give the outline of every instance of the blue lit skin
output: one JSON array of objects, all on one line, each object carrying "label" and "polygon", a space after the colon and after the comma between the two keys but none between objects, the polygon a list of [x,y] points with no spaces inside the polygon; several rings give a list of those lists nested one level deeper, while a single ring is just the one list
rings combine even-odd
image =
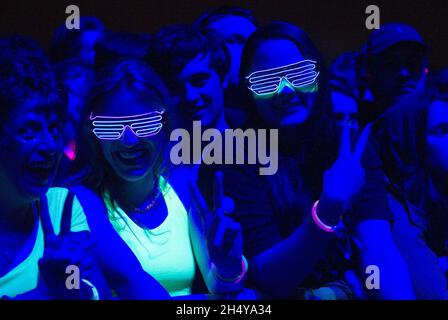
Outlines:
[{"label": "blue lit skin", "polygon": [[[147,138],[140,138],[134,135],[131,129],[126,128],[120,139],[116,140],[100,140],[96,138],[100,144],[104,156],[116,176],[125,181],[137,181],[143,179],[151,173],[153,166],[161,151],[163,142],[162,134],[158,134]],[[144,99],[134,91],[123,88],[108,96],[103,102],[103,106],[97,112],[103,116],[118,116],[123,117],[155,111],[159,111],[163,110],[161,102],[154,98],[152,102],[150,99]]]},{"label": "blue lit skin", "polygon": [[78,67],[73,67],[68,73],[66,77],[63,80],[64,84],[67,89],[68,100],[69,104],[69,112],[75,116],[78,116],[89,90],[92,79],[91,74],[82,69]]},{"label": "blue lit skin", "polygon": [[180,111],[190,123],[194,120],[203,122],[200,124],[204,127],[220,127],[224,121],[224,101],[223,90],[226,85],[226,81],[222,81],[216,71],[210,67],[210,56],[198,55],[188,63],[176,77],[173,91],[172,93]]},{"label": "blue lit skin", "polygon": [[333,110],[333,114],[337,122],[341,126],[348,122],[350,123],[355,130],[359,130],[358,115],[358,109],[357,104],[355,99],[341,92],[332,90],[331,94],[332,106]]},{"label": "blue lit skin", "polygon": [[[294,126],[300,125],[308,119],[317,98],[317,92],[311,92],[307,93],[299,92],[291,85],[283,79],[279,89],[275,94],[263,96],[262,98],[255,94],[253,96],[257,111],[261,118],[272,127],[278,128]],[[302,54],[297,46],[292,41],[283,39],[274,39],[264,41],[260,44],[254,57],[248,74],[260,70],[275,68],[295,63],[299,61],[307,59]]]},{"label": "blue lit skin", "polygon": [[416,49],[417,44],[402,42],[391,47],[372,60],[370,79],[375,98],[386,104],[391,104],[397,102],[400,97],[411,94],[418,94],[424,91],[426,76],[425,69],[427,66],[427,60],[418,48]]},{"label": "blue lit skin", "polygon": [[80,58],[84,61],[90,64],[94,63],[95,56],[95,52],[94,47],[96,43],[100,37],[102,33],[99,31],[94,30],[90,30],[82,33],[80,41],[81,49],[80,54]]},{"label": "blue lit skin", "polygon": [[238,16],[227,15],[212,22],[208,27],[210,29],[220,34],[224,39],[226,45],[231,57],[231,61],[229,73],[229,85],[237,86],[239,82],[239,72],[241,61],[242,51],[246,42],[249,37],[256,29],[255,25],[244,17]]},{"label": "blue lit skin", "polygon": [[430,105],[428,113],[427,132],[426,140],[427,144],[427,159],[429,168],[433,171],[433,175],[446,179],[448,176],[448,102],[437,100]]},{"label": "blue lit skin", "polygon": [[60,121],[55,114],[51,113],[47,114],[36,109],[39,99],[34,97],[12,111],[4,125],[3,133],[0,139],[0,174],[1,188],[2,192],[7,192],[12,194],[8,201],[14,202],[12,199],[20,199],[24,201],[34,201],[47,192],[53,181],[56,173],[56,169],[62,154],[62,148],[61,125]]}]

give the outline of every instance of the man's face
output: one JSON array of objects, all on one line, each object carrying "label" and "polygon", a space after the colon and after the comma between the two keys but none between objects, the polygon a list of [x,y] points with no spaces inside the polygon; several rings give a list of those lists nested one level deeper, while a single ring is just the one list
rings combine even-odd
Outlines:
[{"label": "man's face", "polygon": [[224,104],[223,95],[223,84],[217,72],[210,67],[210,56],[198,55],[185,66],[182,70],[175,78],[172,87],[172,93],[184,120],[191,121],[201,121],[201,125],[205,127],[214,127],[223,115]]},{"label": "man's face", "polygon": [[371,70],[371,79],[372,89],[376,98],[386,104],[390,105],[397,102],[400,97],[407,95],[417,95],[423,92],[425,85],[427,61],[425,50],[419,44],[410,42],[402,42],[391,47],[372,59]]},{"label": "man's face", "polygon": [[245,44],[250,35],[255,31],[256,27],[252,22],[243,17],[228,15],[213,21],[209,26],[210,29],[220,34],[223,38],[231,56],[231,62],[229,74],[229,84],[232,85],[237,86],[239,82],[239,74],[242,52]]},{"label": "man's face", "polygon": [[342,92],[336,90],[332,90],[331,95],[332,104],[333,110],[333,115],[338,125],[344,126],[342,125],[350,124],[354,129],[359,130],[359,124],[358,119],[359,119],[357,103],[354,98]]},{"label": "man's face", "polygon": [[13,193],[25,199],[30,200],[36,199],[47,192],[55,177],[56,171],[62,152],[62,125],[61,121],[54,112],[45,111],[37,108],[38,102],[37,98],[33,97],[23,104],[12,111],[9,116],[5,124],[0,141],[0,177],[4,187],[13,191]]}]

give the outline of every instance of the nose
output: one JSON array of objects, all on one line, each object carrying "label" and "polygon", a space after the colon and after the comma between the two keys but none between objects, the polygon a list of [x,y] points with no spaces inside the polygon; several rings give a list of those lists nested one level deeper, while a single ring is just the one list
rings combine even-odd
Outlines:
[{"label": "nose", "polygon": [[131,147],[139,143],[139,139],[134,133],[131,129],[130,127],[126,126],[124,130],[123,134],[120,140],[122,144],[127,146]]},{"label": "nose", "polygon": [[53,156],[59,151],[62,149],[62,144],[61,139],[55,137],[48,131],[50,130],[45,130],[40,137],[39,142],[37,147],[37,151],[41,154],[44,154],[48,156]]},{"label": "nose", "polygon": [[400,77],[405,78],[406,78],[410,77],[411,73],[407,66],[403,65],[401,66],[400,67]]},{"label": "nose", "polygon": [[279,85],[278,93],[285,94],[291,94],[295,93],[295,90],[293,86],[284,78],[283,77]]},{"label": "nose", "polygon": [[200,98],[200,94],[198,90],[192,86],[191,85],[187,85],[186,88],[186,95],[185,97],[187,102],[192,105],[196,105],[199,102]]}]

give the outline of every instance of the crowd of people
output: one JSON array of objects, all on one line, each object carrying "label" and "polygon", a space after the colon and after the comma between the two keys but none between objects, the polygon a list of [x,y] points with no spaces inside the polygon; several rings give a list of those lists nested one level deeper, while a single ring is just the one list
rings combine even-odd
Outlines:
[{"label": "crowd of people", "polygon": [[[47,55],[35,40],[18,35],[0,38],[0,199],[0,298],[5,299],[79,299],[84,300],[139,299],[289,299],[312,300],[387,299],[448,299],[448,69],[429,70],[429,45],[413,27],[402,23],[389,23],[374,31],[357,52],[346,52],[329,64],[306,32],[288,22],[259,23],[249,10],[237,7],[219,7],[203,14],[194,23],[166,25],[153,35],[111,31],[96,17],[82,17],[80,29],[69,30],[62,26],[54,32],[51,50]],[[272,175],[260,175],[258,164],[208,164],[201,162],[175,165],[170,161],[171,131],[180,127],[191,133],[194,121],[200,121],[203,129],[278,129],[278,171]],[[78,279],[69,271],[77,269]]]}]

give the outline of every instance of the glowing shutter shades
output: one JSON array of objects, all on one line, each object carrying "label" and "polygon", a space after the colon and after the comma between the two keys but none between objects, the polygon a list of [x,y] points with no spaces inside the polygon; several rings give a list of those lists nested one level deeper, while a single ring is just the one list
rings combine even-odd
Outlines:
[{"label": "glowing shutter shades", "polygon": [[247,76],[246,79],[248,85],[248,89],[260,96],[276,93],[279,89],[283,78],[284,79],[291,84],[294,88],[299,90],[309,86],[315,83],[318,77],[319,73],[316,69],[316,61],[306,59],[289,65],[254,72]]},{"label": "glowing shutter shades", "polygon": [[163,126],[163,112],[156,111],[138,115],[120,117],[110,116],[96,116],[90,115],[90,119],[92,123],[93,129],[92,130],[96,137],[102,140],[117,140],[121,138],[127,126],[138,138],[143,138],[152,136],[158,134],[161,130]]}]

